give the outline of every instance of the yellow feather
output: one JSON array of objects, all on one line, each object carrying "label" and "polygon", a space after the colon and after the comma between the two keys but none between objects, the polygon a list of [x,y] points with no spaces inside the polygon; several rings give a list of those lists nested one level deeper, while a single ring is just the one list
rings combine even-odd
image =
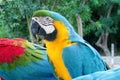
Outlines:
[{"label": "yellow feather", "polygon": [[68,41],[69,35],[69,33],[67,29],[64,24],[60,21],[54,21],[54,25],[57,30],[57,36],[55,40],[54,41],[50,41],[44,40],[45,44],[46,42],[47,52],[48,56],[51,61],[52,62],[55,69],[56,75],[57,73],[58,78],[62,78],[64,80],[72,80],[72,79],[67,69],[64,64],[64,62],[62,58],[62,50],[66,47],[72,45],[71,41],[69,39]]}]

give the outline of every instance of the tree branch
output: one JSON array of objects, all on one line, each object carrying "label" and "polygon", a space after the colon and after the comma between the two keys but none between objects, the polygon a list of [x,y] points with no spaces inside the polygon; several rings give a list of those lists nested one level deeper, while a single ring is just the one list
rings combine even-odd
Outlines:
[{"label": "tree branch", "polygon": [[82,26],[82,21],[78,13],[76,16],[76,18],[78,26],[78,34],[82,37],[83,37]]},{"label": "tree branch", "polygon": [[97,28],[98,27],[96,23],[94,21],[90,19],[90,23],[94,24]]},{"label": "tree branch", "polygon": [[112,3],[109,8],[107,14],[107,18],[109,18],[111,14],[112,9],[114,5],[114,3]]},{"label": "tree branch", "polygon": [[[107,32],[102,32],[102,33],[99,38],[95,44],[97,46],[101,48],[107,56],[110,56],[110,52],[108,48],[107,41],[109,33]],[[89,21],[96,26],[97,26],[95,22],[92,20]]]},{"label": "tree branch", "polygon": [[82,5],[86,5],[84,4],[88,1],[87,0],[83,0]]},{"label": "tree branch", "polygon": [[24,15],[26,16],[27,24],[29,32],[31,42],[34,42],[33,39],[30,26],[31,25],[29,19],[28,15]]},{"label": "tree branch", "polygon": [[99,38],[95,44],[101,48],[102,48],[102,45],[100,44],[102,39],[103,34],[101,34]]},{"label": "tree branch", "polygon": [[[79,11],[76,16],[76,20],[78,25],[78,34],[82,37],[83,37],[82,24],[82,20],[79,15],[81,11]],[[82,3],[82,5],[86,5],[85,4],[87,1],[88,0],[83,0]]]},{"label": "tree branch", "polygon": [[56,2],[56,0],[54,0],[53,5],[51,8],[51,10],[53,10]]}]

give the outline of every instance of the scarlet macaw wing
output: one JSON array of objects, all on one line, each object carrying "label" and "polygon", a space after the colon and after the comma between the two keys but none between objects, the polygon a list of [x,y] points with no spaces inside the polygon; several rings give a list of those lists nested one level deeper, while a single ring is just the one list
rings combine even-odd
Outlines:
[{"label": "scarlet macaw wing", "polygon": [[15,69],[17,65],[18,67],[18,65],[21,66],[26,65],[28,63],[32,61],[35,62],[37,62],[38,58],[39,60],[42,59],[44,57],[41,53],[40,55],[41,51],[39,50],[35,50],[34,46],[26,40],[19,38],[11,39],[1,38],[0,41],[0,57],[1,55],[0,62],[0,68],[3,68],[1,69],[6,70]]},{"label": "scarlet macaw wing", "polygon": [[12,39],[4,38],[0,38],[0,76],[6,80],[55,80],[55,78],[52,73],[51,66],[49,65],[46,53],[45,48],[42,48],[41,46],[31,43],[24,39],[18,38]]}]

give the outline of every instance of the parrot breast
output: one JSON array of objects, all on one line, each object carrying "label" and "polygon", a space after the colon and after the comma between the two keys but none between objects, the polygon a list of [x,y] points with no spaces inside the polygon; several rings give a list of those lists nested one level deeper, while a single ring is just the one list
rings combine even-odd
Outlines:
[{"label": "parrot breast", "polygon": [[[54,21],[54,25],[58,32],[55,40],[54,41],[50,41],[44,40],[45,44],[46,42],[47,52],[48,56],[51,62],[52,62],[55,69],[55,71],[57,75],[58,78],[62,78],[64,80],[72,80],[72,79],[67,69],[64,64],[63,60],[62,59],[62,50],[66,47],[70,46],[75,43],[70,43],[72,42],[68,40],[69,36],[69,34],[67,33],[69,33],[67,29],[64,24],[60,21]],[[55,47],[55,46],[59,46],[60,47]]]}]

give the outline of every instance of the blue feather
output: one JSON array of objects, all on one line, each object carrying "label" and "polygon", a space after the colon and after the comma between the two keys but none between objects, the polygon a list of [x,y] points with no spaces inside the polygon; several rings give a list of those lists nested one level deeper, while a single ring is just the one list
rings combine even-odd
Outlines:
[{"label": "blue feather", "polygon": [[73,79],[74,80],[120,80],[120,68],[114,68],[116,69],[112,69],[105,71],[101,71],[97,72],[87,75],[78,77]]},{"label": "blue feather", "polygon": [[84,75],[92,73],[98,71],[102,71],[107,70],[106,67],[105,63],[103,61],[96,51],[92,51],[89,47],[82,43],[78,43],[78,44],[73,45],[69,47],[66,47],[63,51],[62,55],[65,65],[67,68],[72,77],[72,78],[76,78],[75,77]]},{"label": "blue feather", "polygon": [[33,62],[28,63],[27,65],[21,66],[17,65],[19,66],[16,66],[16,69],[14,69],[6,71],[0,68],[0,76],[4,78],[6,79],[4,80],[56,80],[56,79],[53,74],[52,71],[52,69],[49,63],[48,62],[48,58],[47,57],[45,48],[42,47],[37,45],[33,44],[36,49],[39,49],[43,52],[41,54],[45,55],[44,56],[44,58],[38,62],[37,63]]},{"label": "blue feather", "polygon": [[87,42],[75,32],[72,26],[65,17],[64,17],[58,13],[50,11],[50,12],[55,19],[58,20],[63,21],[61,22],[65,24],[64,25],[68,28],[69,32],[69,40],[73,42],[77,42],[77,44],[73,44],[72,46],[66,47],[63,51],[62,55],[65,65],[67,68],[72,77],[73,78],[79,76],[88,74],[98,71],[103,71],[107,70],[106,65],[98,52]]},{"label": "blue feather", "polygon": [[[43,15],[45,16],[49,16],[50,17],[56,21],[60,22],[61,24],[57,25],[59,26],[55,25],[58,23],[54,24],[54,25],[56,29],[56,31],[60,31],[59,34],[60,35],[57,35],[56,39],[53,40],[53,42],[54,42],[55,40],[57,44],[58,44],[60,44],[55,48],[54,47],[56,44],[46,39],[46,45],[48,49],[47,53],[48,52],[50,51],[48,50],[51,50],[50,53],[47,54],[50,56],[52,55],[50,54],[52,51],[52,49],[54,53],[55,51],[53,50],[56,49],[56,54],[57,52],[57,51],[61,52],[59,49],[60,47],[60,50],[62,49],[62,57],[64,63],[60,65],[63,65],[63,69],[64,68],[67,68],[66,73],[67,74],[63,74],[63,76],[62,77],[58,75],[58,76],[56,77],[61,78],[68,80],[67,79],[65,79],[69,77],[64,77],[64,75],[70,74],[71,77],[74,78],[80,76],[85,75],[99,71],[103,71],[107,70],[106,64],[105,63],[100,55],[95,48],[94,48],[87,42],[81,37],[76,33],[73,27],[68,21],[67,19],[58,13],[52,11],[42,10],[37,12],[41,12],[38,14],[46,13],[44,12],[48,13]],[[65,43],[67,44],[67,41],[70,41],[67,46],[63,48],[63,47],[61,48],[61,43]],[[59,37],[65,36],[63,35],[66,34],[64,35],[69,37],[68,38],[64,37],[62,38],[58,38]],[[55,68],[60,69],[54,66],[55,63],[53,63],[53,70]],[[62,30],[67,28],[67,30],[66,31],[68,30],[68,33]],[[59,61],[59,59],[57,63],[57,61],[57,57],[56,60],[56,65],[58,65]],[[54,62],[55,59],[51,60],[52,61]],[[57,40],[58,39],[59,39],[58,42],[59,43],[57,43]],[[68,71],[70,73],[67,73],[67,69]],[[60,54],[60,59],[61,59],[61,55]],[[37,17],[41,17],[39,16],[37,15]],[[60,34],[61,32],[62,36]],[[63,27],[63,29],[62,29],[61,28]],[[54,57],[53,55],[52,58]],[[62,69],[61,72],[62,74]],[[39,20],[38,22],[40,22]],[[39,27],[41,27],[40,25]],[[60,28],[60,30],[58,29]],[[47,43],[48,41],[48,45]],[[59,54],[61,53],[59,53],[57,53]],[[67,27],[65,28],[64,27],[65,27]],[[69,35],[66,35],[67,34]],[[50,43],[52,44],[49,44]],[[65,64],[65,67],[64,66]],[[60,74],[60,71],[59,72]]]}]

